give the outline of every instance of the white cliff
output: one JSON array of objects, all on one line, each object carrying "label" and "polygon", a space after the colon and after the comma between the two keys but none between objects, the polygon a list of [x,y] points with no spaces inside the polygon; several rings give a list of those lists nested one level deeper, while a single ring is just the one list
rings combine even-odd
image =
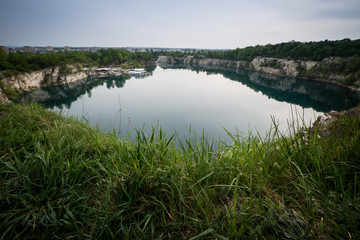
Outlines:
[{"label": "white cliff", "polygon": [[[341,73],[334,71],[333,66],[347,61],[348,59],[336,57],[327,58],[321,61],[284,59],[265,57],[256,57],[250,62],[218,59],[195,57],[190,56],[186,57],[160,56],[157,61],[160,66],[170,67],[176,65],[184,67],[199,67],[204,69],[225,70],[239,71],[244,70],[250,70],[271,75],[291,77],[330,82],[341,85],[346,85],[344,82],[347,76]],[[356,82],[349,86],[347,84],[347,87],[360,91],[360,82]]]},{"label": "white cliff", "polygon": [[78,69],[76,65],[65,65],[67,66],[49,68],[29,73],[20,73],[16,75],[5,77],[1,79],[2,88],[0,88],[0,102],[8,102],[9,100],[8,96],[5,93],[4,89],[10,89],[18,93],[22,93],[31,91],[40,88],[44,86],[59,85],[66,84],[88,78],[90,76],[95,74],[94,69]]},{"label": "white cliff", "polygon": [[43,86],[55,85],[68,83],[80,80],[89,77],[91,71],[88,69],[83,70],[79,70],[73,65],[67,65],[66,71],[61,71],[61,67],[47,68],[42,70],[36,71],[29,73],[22,73],[12,76],[8,77],[4,77],[2,80],[4,84],[18,92],[26,92],[37,89]]}]

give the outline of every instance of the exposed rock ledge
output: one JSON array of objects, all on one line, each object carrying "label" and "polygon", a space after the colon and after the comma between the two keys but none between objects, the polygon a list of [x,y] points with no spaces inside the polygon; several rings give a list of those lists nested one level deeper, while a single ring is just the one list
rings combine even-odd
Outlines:
[{"label": "exposed rock ledge", "polygon": [[321,61],[312,61],[294,60],[263,57],[256,57],[249,63],[245,61],[239,61],[205,58],[196,58],[192,56],[183,57],[165,56],[159,56],[157,63],[161,66],[167,67],[178,66],[188,68],[197,68],[219,70],[233,70],[231,71],[249,70],[274,75],[307,79],[330,82],[336,84],[345,86],[351,88],[360,92],[360,81],[354,83],[350,86],[345,84],[345,80],[347,76],[332,71],[334,66],[348,60],[343,58],[335,57],[327,58]]},{"label": "exposed rock ledge", "polygon": [[[2,82],[5,87],[13,89],[19,93],[28,92],[39,88],[45,86],[56,85],[60,85],[78,81],[86,78],[95,74],[94,69],[90,69],[86,68],[80,70],[74,65],[67,65],[65,70],[63,70],[59,67],[47,68],[42,70],[36,71],[29,73],[22,73],[9,77],[5,77],[1,79]],[[0,102],[9,102],[9,99],[0,87]]]}]

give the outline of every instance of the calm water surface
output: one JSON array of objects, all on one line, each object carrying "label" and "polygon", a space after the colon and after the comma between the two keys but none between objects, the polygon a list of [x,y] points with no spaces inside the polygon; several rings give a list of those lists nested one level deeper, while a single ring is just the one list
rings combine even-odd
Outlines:
[{"label": "calm water surface", "polygon": [[160,126],[170,136],[176,131],[180,136],[189,136],[189,129],[200,135],[204,129],[207,137],[230,141],[225,129],[233,133],[241,132],[246,135],[250,132],[265,136],[270,129],[272,124],[271,115],[275,118],[280,127],[281,131],[286,132],[288,126],[287,122],[296,112],[308,124],[318,116],[332,109],[339,110],[347,107],[351,104],[356,104],[358,100],[351,97],[348,90],[329,85],[308,83],[309,81],[282,78],[270,79],[255,73],[236,73],[221,71],[208,72],[185,69],[164,69],[158,66],[151,75],[142,78],[134,77],[126,79],[122,77],[115,77],[103,79],[93,79],[62,86],[41,89],[23,97],[24,101],[34,101],[42,103],[47,107],[56,111],[60,111],[65,115],[69,115],[87,119],[90,123],[103,131],[110,132],[115,128],[118,133],[123,135],[134,134],[135,130],[142,128],[149,134],[153,125],[156,129]]}]

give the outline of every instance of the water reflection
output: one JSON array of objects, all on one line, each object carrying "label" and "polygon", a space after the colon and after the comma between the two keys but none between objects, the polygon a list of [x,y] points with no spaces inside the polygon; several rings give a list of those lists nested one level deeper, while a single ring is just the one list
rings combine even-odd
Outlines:
[{"label": "water reflection", "polygon": [[197,72],[205,71],[209,74],[222,74],[225,78],[242,83],[257,92],[260,92],[268,97],[268,98],[283,102],[299,105],[304,108],[312,108],[319,112],[328,112],[332,110],[339,111],[348,109],[357,106],[360,101],[360,93],[342,86],[331,83],[288,77],[284,77],[267,74],[256,72],[241,70],[236,72],[225,68],[223,70],[208,68],[191,67],[183,65],[176,65],[160,64],[161,67],[165,69],[191,69]]},{"label": "water reflection", "polygon": [[278,101],[290,103],[301,106],[304,108],[312,108],[319,112],[327,112],[331,110],[335,110],[338,111],[354,107],[359,103],[360,97],[358,93],[347,88],[333,84],[308,80],[298,79],[286,77],[279,77],[253,72],[242,72],[241,74],[227,71],[220,71],[223,76],[229,79],[240,82],[253,89],[254,91],[259,92],[269,97]]},{"label": "water reflection", "polygon": [[67,108],[70,108],[72,103],[76,101],[79,97],[86,94],[91,97],[93,89],[99,86],[106,85],[107,89],[115,88],[120,88],[124,87],[126,80],[130,79],[130,76],[126,75],[121,76],[101,78],[90,78],[81,80],[76,82],[72,82],[67,84],[48,87],[45,87],[31,92],[23,95],[19,100],[21,102],[34,102],[39,103],[43,105],[47,108],[52,108],[56,107],[61,108],[64,106]]},{"label": "water reflection", "polygon": [[[270,98],[282,102],[290,103],[301,106],[304,108],[312,108],[319,112],[327,112],[331,110],[339,111],[356,106],[360,101],[360,97],[358,93],[344,87],[332,84],[322,82],[284,77],[280,77],[263,74],[256,72],[243,71],[237,72],[221,70],[211,70],[207,69],[207,74],[220,74],[228,79],[242,83],[255,91],[260,92]],[[90,78],[67,84],[42,88],[21,96],[20,102],[36,102],[41,104],[48,108],[53,108],[55,107],[62,108],[63,104],[67,108],[71,108],[71,103],[75,101],[82,95],[87,94],[91,97],[92,89],[105,84],[108,89],[115,88],[124,88],[125,82],[131,77],[127,75],[122,76],[101,78]],[[200,68],[191,69],[198,72],[205,70]],[[183,69],[183,67],[178,67],[172,66],[173,69]],[[169,68],[171,67],[161,66],[164,68]]]},{"label": "water reflection", "polygon": [[138,129],[145,125],[145,130],[151,132],[151,126],[155,126],[159,123],[162,129],[170,135],[175,131],[184,137],[189,133],[189,127],[201,135],[203,128],[210,138],[230,139],[225,132],[224,128],[232,132],[239,130],[244,133],[254,130],[264,136],[270,128],[271,122],[270,116],[274,116],[282,124],[281,131],[287,129],[286,123],[289,118],[290,104],[303,109],[306,124],[312,121],[319,115],[330,110],[342,110],[357,105],[360,101],[358,95],[348,89],[334,85],[291,78],[274,77],[252,72],[236,72],[224,70],[184,69],[166,69],[159,67],[152,74],[143,78],[138,78],[126,76],[102,78],[91,78],[65,85],[43,88],[24,95],[19,101],[40,103],[51,109],[57,110],[62,109],[64,114],[68,114],[80,118],[85,117],[90,123],[104,131],[112,131],[114,127],[120,134],[135,133],[134,129]]}]

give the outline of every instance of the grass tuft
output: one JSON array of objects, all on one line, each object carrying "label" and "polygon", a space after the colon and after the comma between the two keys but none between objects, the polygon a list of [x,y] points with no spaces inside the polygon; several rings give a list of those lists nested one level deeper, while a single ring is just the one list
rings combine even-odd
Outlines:
[{"label": "grass tuft", "polygon": [[232,144],[214,144],[204,133],[200,136],[191,135],[184,140],[175,135],[169,137],[160,129],[154,128],[149,137],[140,129],[135,139],[118,138],[116,134],[105,134],[87,124],[71,118],[66,118],[35,105],[1,104],[0,112],[0,239],[203,239],[360,239],[360,205],[359,183],[360,163],[360,118],[355,109],[349,114],[341,114],[326,127],[327,136],[318,137],[324,126],[317,125],[316,129],[305,128],[301,131],[302,121],[296,119],[289,126],[290,137],[279,133],[275,122],[269,134],[263,138],[258,136],[228,133],[233,140]]}]

